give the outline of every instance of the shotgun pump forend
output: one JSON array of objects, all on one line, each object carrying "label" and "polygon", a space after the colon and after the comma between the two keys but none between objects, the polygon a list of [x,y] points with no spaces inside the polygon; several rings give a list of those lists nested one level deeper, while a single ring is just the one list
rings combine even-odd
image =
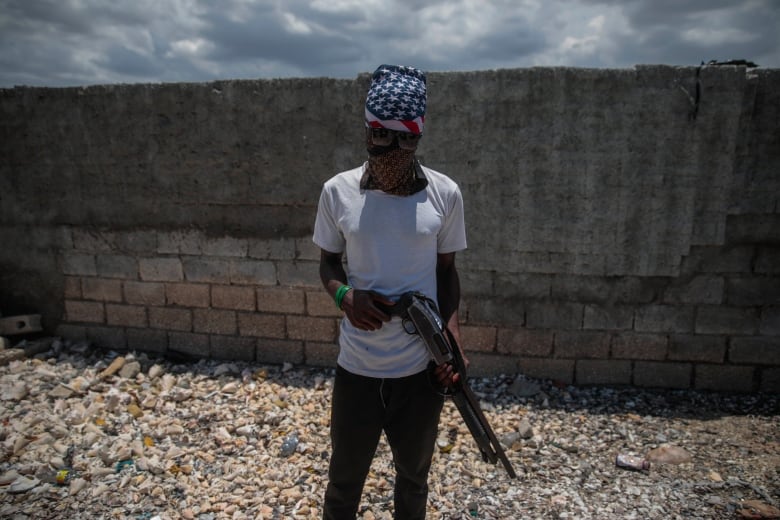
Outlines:
[{"label": "shotgun pump forend", "polygon": [[452,334],[444,323],[434,301],[421,293],[417,292],[410,292],[404,294],[396,304],[390,307],[382,306],[382,310],[389,314],[401,316],[406,332],[420,335],[436,365],[451,363],[454,371],[459,377],[452,387],[446,389],[446,395],[451,397],[479,448],[484,461],[495,464],[499,459],[511,478],[516,478],[516,474],[512,466],[480,407],[478,400],[466,381],[466,367],[460,350]]}]

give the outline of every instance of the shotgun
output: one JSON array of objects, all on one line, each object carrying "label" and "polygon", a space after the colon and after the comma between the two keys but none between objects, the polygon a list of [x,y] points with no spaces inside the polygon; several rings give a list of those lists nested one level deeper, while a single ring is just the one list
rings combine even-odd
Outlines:
[{"label": "shotgun", "polygon": [[402,318],[405,330],[411,334],[418,334],[425,344],[436,366],[446,363],[451,364],[455,373],[459,375],[458,379],[452,386],[445,389],[445,395],[451,397],[476,442],[484,461],[495,464],[499,459],[511,478],[516,478],[516,474],[512,466],[480,407],[478,400],[466,380],[466,369],[461,351],[452,334],[443,322],[435,302],[420,292],[409,292],[404,294],[394,306],[380,306],[381,310],[391,315],[397,315]]}]

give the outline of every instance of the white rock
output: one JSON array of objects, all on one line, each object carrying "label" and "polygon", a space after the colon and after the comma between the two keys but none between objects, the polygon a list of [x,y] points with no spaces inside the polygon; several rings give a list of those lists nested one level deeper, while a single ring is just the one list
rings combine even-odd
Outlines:
[{"label": "white rock", "polygon": [[14,481],[20,476],[16,470],[12,469],[3,473],[0,477],[0,486],[4,486],[8,485]]},{"label": "white rock", "polygon": [[150,367],[150,368],[148,372],[148,379],[153,380],[157,378],[162,375],[165,371],[165,369],[159,364],[155,364]]},{"label": "white rock", "polygon": [[40,480],[34,477],[19,476],[10,484],[8,488],[8,492],[14,494],[27,492],[36,487],[40,484]]}]

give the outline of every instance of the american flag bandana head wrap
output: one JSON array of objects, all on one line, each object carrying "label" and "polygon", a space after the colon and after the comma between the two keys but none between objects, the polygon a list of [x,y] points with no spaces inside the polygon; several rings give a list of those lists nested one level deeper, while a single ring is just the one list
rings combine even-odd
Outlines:
[{"label": "american flag bandana head wrap", "polygon": [[366,126],[373,128],[384,128],[421,135],[423,131],[426,107],[426,74],[420,70],[408,66],[386,65],[380,65],[373,74],[370,88],[367,95],[365,110]]}]

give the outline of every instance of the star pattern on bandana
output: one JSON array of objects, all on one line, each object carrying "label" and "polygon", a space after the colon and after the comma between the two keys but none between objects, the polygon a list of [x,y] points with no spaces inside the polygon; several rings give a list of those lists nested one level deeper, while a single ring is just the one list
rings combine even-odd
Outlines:
[{"label": "star pattern on bandana", "polygon": [[369,110],[377,116],[385,120],[412,120],[425,114],[426,106],[426,96],[425,75],[420,71],[411,67],[401,66],[384,66],[375,71],[373,81],[366,105]]}]

